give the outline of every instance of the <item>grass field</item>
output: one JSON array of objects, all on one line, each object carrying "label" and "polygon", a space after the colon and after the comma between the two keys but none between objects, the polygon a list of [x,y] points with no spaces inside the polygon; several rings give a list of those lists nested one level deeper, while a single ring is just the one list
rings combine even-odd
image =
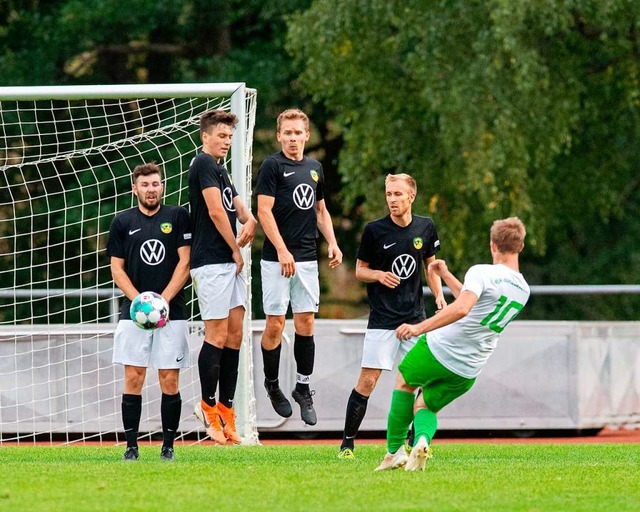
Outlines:
[{"label": "grass field", "polygon": [[208,445],[177,445],[175,463],[160,462],[158,446],[141,445],[139,462],[120,462],[123,446],[25,446],[0,448],[0,510],[39,512],[48,511],[318,511],[385,511],[389,510],[440,511],[636,511],[640,509],[640,444],[437,444],[425,472],[416,473],[400,471],[373,473],[385,452],[384,444],[362,444],[357,447],[357,459],[352,461],[337,460],[335,445],[273,445],[253,447],[216,447]]}]

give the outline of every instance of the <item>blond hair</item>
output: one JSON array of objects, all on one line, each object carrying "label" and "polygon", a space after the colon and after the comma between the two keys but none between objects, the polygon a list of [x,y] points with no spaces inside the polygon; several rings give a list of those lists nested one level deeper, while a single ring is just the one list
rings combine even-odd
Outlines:
[{"label": "blond hair", "polygon": [[405,173],[401,173],[399,174],[388,174],[385,179],[385,187],[389,182],[393,182],[400,181],[405,182],[409,187],[412,193],[415,195],[417,194],[417,183],[413,177]]},{"label": "blond hair", "polygon": [[277,119],[277,132],[280,133],[281,125],[282,121],[287,120],[299,120],[297,119],[303,120],[306,131],[309,131],[309,119],[307,115],[302,111],[298,109],[287,109],[280,114]]},{"label": "blond hair", "polygon": [[522,221],[517,217],[511,217],[494,221],[490,230],[490,240],[494,242],[499,252],[504,253],[520,253],[524,246],[524,241],[526,234],[526,229]]}]

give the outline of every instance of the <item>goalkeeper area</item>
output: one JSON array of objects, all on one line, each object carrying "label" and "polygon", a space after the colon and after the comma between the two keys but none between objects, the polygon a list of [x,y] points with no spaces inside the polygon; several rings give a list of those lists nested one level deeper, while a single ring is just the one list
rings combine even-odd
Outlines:
[{"label": "goalkeeper area", "polygon": [[[155,162],[164,170],[164,204],[188,206],[188,169],[191,159],[200,151],[199,118],[207,110],[222,109],[238,115],[231,153],[225,164],[231,172],[237,191],[250,206],[252,152],[257,92],[241,83],[211,84],[21,87],[0,87],[0,118],[3,128],[0,144],[0,442],[31,442],[44,439],[74,441],[111,439],[121,431],[120,401],[123,390],[123,367],[111,363],[112,342],[122,294],[113,282],[105,250],[110,224],[115,214],[137,205],[131,186],[131,172],[138,163]],[[251,314],[249,300],[236,402],[238,429],[248,443],[257,442],[249,321]],[[139,429],[150,437],[160,430],[160,392],[155,369],[149,371],[143,394],[143,415]],[[191,313],[191,355],[194,362],[204,334],[191,284],[185,292]],[[181,373],[180,389],[184,397],[200,396],[197,367]],[[194,401],[184,400],[182,419],[192,417]],[[182,422],[183,436],[198,428],[195,420]],[[247,248],[242,254],[250,269],[250,253]]]}]

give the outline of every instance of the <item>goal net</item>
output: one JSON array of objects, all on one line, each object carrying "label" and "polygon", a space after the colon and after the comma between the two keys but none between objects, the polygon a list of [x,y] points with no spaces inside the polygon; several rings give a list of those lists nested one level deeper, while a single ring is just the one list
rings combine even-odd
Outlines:
[{"label": "goal net", "polygon": [[[113,337],[122,295],[113,282],[105,250],[110,224],[115,214],[137,204],[131,190],[131,170],[140,163],[155,162],[163,169],[165,181],[164,203],[188,206],[188,165],[200,149],[199,116],[209,109],[233,111],[239,117],[228,165],[238,192],[250,206],[252,148],[257,92],[241,83],[212,84],[22,87],[0,87],[0,319],[0,442],[123,440],[120,407],[124,383],[122,367],[111,363]],[[201,398],[196,359],[204,337],[196,297],[190,284],[185,291],[191,313],[190,334],[192,368],[180,372],[180,389],[183,400],[181,434],[184,439],[204,439],[204,432],[193,415],[194,404]],[[248,443],[257,443],[249,300],[235,405],[238,430]],[[143,393],[143,414],[140,427],[141,437],[155,438],[161,432],[160,393],[156,370],[149,370]],[[250,269],[250,251],[244,250],[246,268]]]}]

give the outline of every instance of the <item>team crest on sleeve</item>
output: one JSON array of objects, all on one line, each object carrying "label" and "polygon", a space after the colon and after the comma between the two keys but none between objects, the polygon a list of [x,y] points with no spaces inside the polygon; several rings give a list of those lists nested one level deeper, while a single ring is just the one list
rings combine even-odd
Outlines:
[{"label": "team crest on sleeve", "polygon": [[161,231],[165,234],[168,234],[172,232],[172,224],[167,222],[166,223],[162,223],[160,226]]},{"label": "team crest on sleeve", "polygon": [[420,250],[423,246],[423,239],[420,237],[415,237],[413,240],[413,245],[415,249]]},{"label": "team crest on sleeve", "polygon": [[319,178],[317,171],[313,170],[310,171],[311,178],[312,178],[314,182],[318,182]]}]

